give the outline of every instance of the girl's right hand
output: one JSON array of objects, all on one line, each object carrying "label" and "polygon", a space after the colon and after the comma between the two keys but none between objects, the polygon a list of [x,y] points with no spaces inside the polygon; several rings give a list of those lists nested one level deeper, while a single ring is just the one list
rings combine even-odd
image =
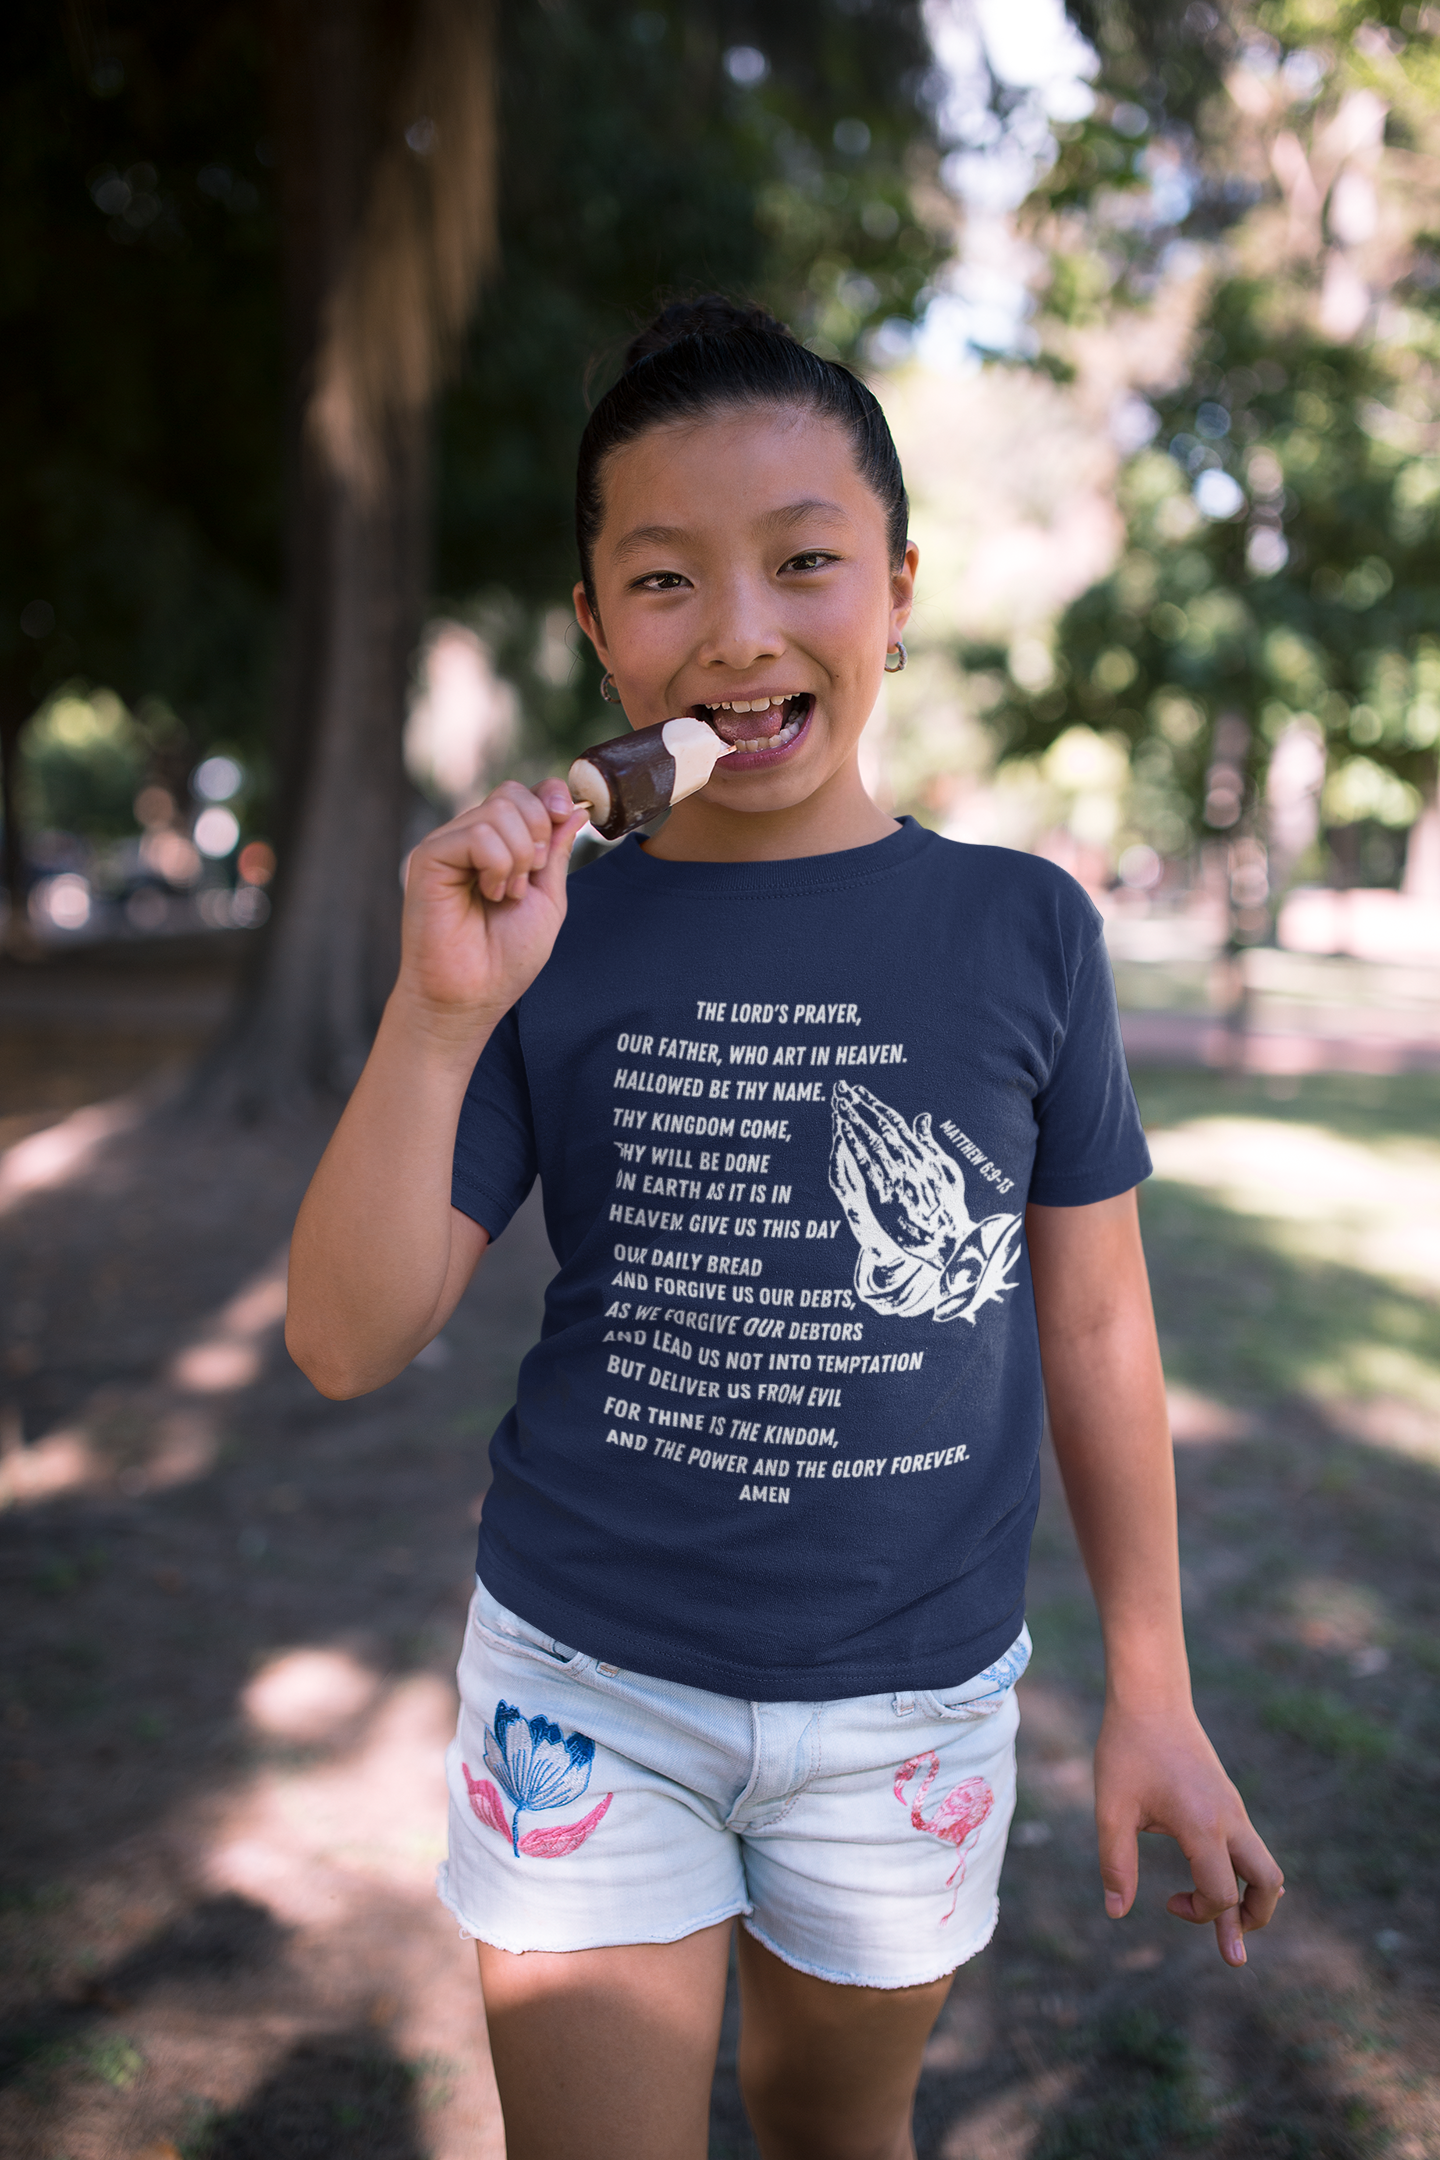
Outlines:
[{"label": "girl's right hand", "polygon": [[517,782],[505,782],[480,804],[428,835],[412,852],[407,873],[398,990],[427,1022],[465,1036],[494,1025],[528,988],[548,960],[566,912],[566,872],[573,841],[586,822],[587,810],[574,804],[563,781],[548,778],[534,792]]}]

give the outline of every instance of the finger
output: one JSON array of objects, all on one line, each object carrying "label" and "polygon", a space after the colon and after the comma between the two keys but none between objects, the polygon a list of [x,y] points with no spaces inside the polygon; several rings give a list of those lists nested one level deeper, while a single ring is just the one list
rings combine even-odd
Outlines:
[{"label": "finger", "polygon": [[1231,1852],[1237,1872],[1245,1887],[1240,1909],[1242,1927],[1247,1932],[1265,1927],[1273,1917],[1284,1890],[1283,1874],[1264,1843],[1247,1822],[1243,1832],[1231,1840]]},{"label": "finger", "polygon": [[1219,1951],[1227,1963],[1236,1966],[1246,1963],[1240,1914],[1240,1889],[1224,1838],[1215,1835],[1196,1849],[1185,1851],[1196,1884],[1193,1891],[1178,1893],[1167,1901],[1167,1910],[1194,1925],[1214,1924]]},{"label": "finger", "polygon": [[1178,1894],[1167,1901],[1167,1911],[1196,1925],[1213,1924],[1221,1957],[1232,1966],[1242,1966],[1246,1963],[1240,1908],[1240,1888],[1224,1841],[1210,1840],[1196,1852],[1186,1852],[1195,1882],[1195,1890]]},{"label": "finger", "polygon": [[918,1167],[923,1158],[909,1125],[901,1115],[889,1105],[881,1103],[871,1115],[882,1143],[899,1159],[913,1167]]},{"label": "finger", "polygon": [[[520,815],[538,849],[548,849],[553,823],[550,811],[539,790],[533,791],[518,782],[504,782],[488,799],[485,808],[503,803]],[[549,786],[559,785],[550,781]]]},{"label": "finger", "polygon": [[416,857],[424,857],[463,880],[475,878],[488,898],[498,898],[506,880],[519,869],[528,868],[534,856],[534,842],[522,820],[514,821],[501,815],[494,799],[429,835],[415,851]]},{"label": "finger", "polygon": [[527,791],[519,791],[523,798],[497,791],[482,808],[482,820],[504,835],[510,846],[517,871],[543,869],[550,847],[554,827],[542,803]]},{"label": "finger", "polygon": [[1247,1957],[1243,1937],[1244,1933],[1238,1906],[1218,1916],[1215,1923],[1216,1940],[1222,1957],[1226,1963],[1233,1967],[1246,1965]]},{"label": "finger", "polygon": [[459,836],[463,841],[463,848],[447,847],[441,857],[442,863],[456,872],[473,877],[482,896],[489,901],[498,901],[504,896],[508,882],[518,868],[506,836],[490,822],[477,820]]},{"label": "finger", "polygon": [[1245,1931],[1240,1901],[1215,1912],[1212,1900],[1191,1892],[1176,1893],[1167,1900],[1167,1912],[1194,1925],[1213,1924],[1220,1953],[1225,1962],[1234,1968],[1248,1963],[1243,1939]]},{"label": "finger", "polygon": [[536,876],[535,883],[558,906],[563,906],[565,882],[573,846],[589,817],[588,805],[572,805],[567,815],[553,829],[553,836],[548,858],[543,870]]},{"label": "finger", "polygon": [[486,806],[482,823],[503,842],[509,858],[507,874],[498,888],[483,881],[481,888],[488,899],[521,899],[528,888],[529,874],[542,868],[548,852],[548,837],[542,848],[516,806],[492,799]]},{"label": "finger", "polygon": [[577,807],[585,809],[588,817],[588,806],[576,804],[566,783],[555,777],[550,777],[539,783],[535,792],[553,825],[563,824],[573,813]]},{"label": "finger", "polygon": [[1167,1910],[1195,1925],[1208,1925],[1228,1910],[1238,1912],[1240,1901],[1240,1890],[1232,1875],[1229,1892],[1214,1884],[1174,1894],[1167,1901]]},{"label": "finger", "polygon": [[1124,1917],[1133,1905],[1138,1885],[1138,1840],[1134,1821],[1098,1822],[1099,1862],[1107,1916],[1113,1919]]}]

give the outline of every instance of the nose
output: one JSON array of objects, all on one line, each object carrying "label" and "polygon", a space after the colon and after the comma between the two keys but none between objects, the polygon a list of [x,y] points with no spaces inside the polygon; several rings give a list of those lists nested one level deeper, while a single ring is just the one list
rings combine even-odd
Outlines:
[{"label": "nose", "polygon": [[742,673],[761,661],[775,659],[785,650],[785,639],[775,614],[775,600],[766,581],[738,571],[710,589],[710,605],[706,612],[696,658],[702,666]]}]

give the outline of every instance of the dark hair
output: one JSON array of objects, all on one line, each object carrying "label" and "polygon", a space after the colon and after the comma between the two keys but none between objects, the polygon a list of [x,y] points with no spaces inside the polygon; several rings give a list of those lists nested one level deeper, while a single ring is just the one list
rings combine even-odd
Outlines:
[{"label": "dark hair", "polygon": [[576,530],[583,580],[593,605],[592,556],[603,515],[601,469],[606,455],[655,426],[734,406],[765,405],[800,406],[835,420],[848,432],[858,470],[885,512],[892,567],[900,567],[908,537],[908,501],[897,453],[881,407],[866,385],[846,367],[814,354],[767,310],[712,294],[667,305],[626,350],[624,371],[593,409],[580,443],[576,498]]}]

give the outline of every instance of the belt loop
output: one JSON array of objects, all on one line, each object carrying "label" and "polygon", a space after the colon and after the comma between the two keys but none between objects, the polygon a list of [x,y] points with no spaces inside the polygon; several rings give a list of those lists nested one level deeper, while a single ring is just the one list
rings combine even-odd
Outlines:
[{"label": "belt loop", "polygon": [[896,1693],[893,1699],[893,1706],[894,1714],[903,1717],[913,1714],[915,1706],[915,1699],[913,1693]]}]

